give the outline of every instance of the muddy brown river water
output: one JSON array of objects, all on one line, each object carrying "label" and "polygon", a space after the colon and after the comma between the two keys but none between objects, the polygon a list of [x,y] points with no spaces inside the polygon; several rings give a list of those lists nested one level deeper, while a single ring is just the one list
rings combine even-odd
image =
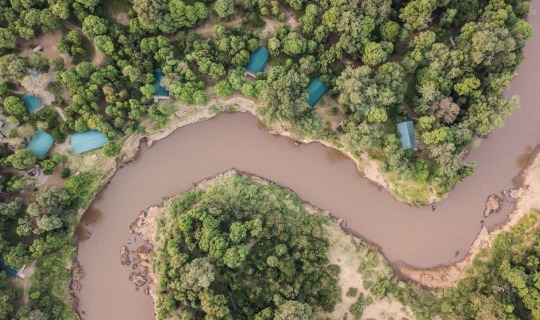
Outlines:
[{"label": "muddy brown river water", "polygon": [[[162,202],[163,197],[172,196],[189,189],[196,182],[232,168],[258,175],[295,191],[299,197],[346,220],[348,227],[366,239],[380,245],[385,256],[392,262],[400,261],[421,268],[453,263],[463,258],[480,230],[486,196],[513,188],[512,180],[523,167],[530,152],[540,141],[540,74],[538,64],[540,53],[540,20],[536,12],[540,1],[533,1],[529,21],[537,32],[527,44],[523,61],[508,93],[520,95],[522,107],[505,121],[504,128],[497,130],[478,147],[472,149],[466,161],[476,161],[477,165],[473,176],[456,186],[448,198],[438,204],[435,212],[429,207],[417,209],[396,201],[384,190],[380,190],[358,174],[354,163],[339,152],[316,143],[297,146],[289,139],[269,135],[257,119],[249,114],[232,114],[222,115],[207,121],[182,128],[149,149],[144,147],[137,159],[119,171],[105,190],[100,193],[83,219],[79,246],[78,257],[85,274],[79,294],[79,310],[84,319],[106,320],[110,319],[153,320],[153,306],[151,298],[136,290],[128,278],[129,270],[120,264],[119,249],[127,242],[135,249],[137,239],[127,230],[140,211]],[[489,217],[485,224],[492,226],[504,220],[513,206],[508,201],[500,213]]]}]

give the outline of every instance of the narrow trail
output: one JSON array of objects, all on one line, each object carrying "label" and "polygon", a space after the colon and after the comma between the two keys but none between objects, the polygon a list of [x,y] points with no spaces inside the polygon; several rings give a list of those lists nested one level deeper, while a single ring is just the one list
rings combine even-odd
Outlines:
[{"label": "narrow trail", "polygon": [[[213,31],[213,29],[216,24],[214,23],[209,23],[211,24],[201,26],[200,28],[194,30],[193,32],[200,35],[205,35]],[[223,25],[229,27],[236,24],[241,23],[243,18],[239,17],[233,20],[218,24]]]}]

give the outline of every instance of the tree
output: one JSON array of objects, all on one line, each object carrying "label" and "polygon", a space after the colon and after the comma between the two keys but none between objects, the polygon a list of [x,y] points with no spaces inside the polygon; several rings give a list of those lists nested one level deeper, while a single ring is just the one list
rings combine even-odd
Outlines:
[{"label": "tree", "polygon": [[437,119],[439,121],[446,124],[450,124],[454,122],[460,110],[459,106],[453,102],[452,98],[448,97],[438,102],[432,104],[431,107],[430,113],[434,115]]},{"label": "tree", "polygon": [[107,25],[106,20],[103,19],[97,16],[92,15],[88,15],[84,20],[82,24],[82,29],[84,34],[88,36],[89,38],[93,38],[99,35],[103,35],[107,33]]},{"label": "tree", "polygon": [[167,8],[167,1],[163,0],[133,0],[133,8],[137,15],[138,20],[143,29],[150,30],[155,30],[162,22],[164,12]]},{"label": "tree", "polygon": [[27,170],[31,168],[35,164],[37,160],[32,150],[28,149],[19,149],[15,153],[11,155],[6,158],[7,162],[11,164],[12,167],[19,170]]},{"label": "tree", "polygon": [[366,44],[363,55],[362,56],[362,61],[366,64],[371,66],[379,64],[383,62],[387,59],[387,53],[384,49],[381,43],[370,42]]},{"label": "tree", "polygon": [[234,16],[235,12],[234,4],[234,0],[216,0],[215,4],[214,5],[214,10],[218,15],[219,17],[224,18],[230,18]]},{"label": "tree", "polygon": [[360,6],[364,15],[374,18],[375,22],[379,25],[385,22],[388,18],[392,11],[391,4],[392,6],[392,0],[365,0],[360,2]]},{"label": "tree", "polygon": [[393,21],[388,21],[382,25],[380,31],[381,29],[381,35],[384,40],[392,43],[396,40],[400,33],[401,28],[400,28],[399,24]]},{"label": "tree", "polygon": [[42,72],[47,72],[49,69],[49,65],[50,67],[49,61],[45,55],[43,53],[39,52],[34,52],[32,53],[31,53],[28,59],[29,63],[30,66],[35,69]]},{"label": "tree", "polygon": [[316,319],[311,308],[309,305],[296,301],[289,300],[284,303],[277,308],[275,315],[274,320],[288,320],[292,319],[299,320],[311,320]]},{"label": "tree", "polygon": [[0,28],[0,49],[12,49],[16,47],[16,37],[9,29],[5,28]]},{"label": "tree", "polygon": [[223,262],[230,268],[236,268],[240,266],[245,260],[247,256],[248,252],[248,250],[247,246],[243,245],[238,245],[240,246],[234,246],[226,250],[224,255],[223,258]]},{"label": "tree", "polygon": [[[371,17],[364,17],[355,13],[350,11],[345,11],[339,18],[337,25],[337,30],[340,34],[340,38],[339,43],[344,52],[355,58],[357,58],[366,44],[370,43],[372,36],[372,34],[376,27],[375,19]],[[341,53],[335,52],[336,56]]]},{"label": "tree", "polygon": [[515,51],[517,47],[516,41],[512,36],[508,29],[495,23],[483,22],[485,23],[468,23],[462,27],[462,33],[457,39],[457,43],[459,47],[470,55],[471,59],[474,64],[483,66],[493,71],[498,71],[506,69],[516,65],[517,59]]},{"label": "tree", "polygon": [[236,244],[241,242],[242,241],[243,241],[247,234],[247,230],[245,226],[241,223],[239,222],[235,222],[231,224],[229,238],[230,236],[231,241]]},{"label": "tree", "polygon": [[296,56],[301,54],[305,52],[307,48],[307,42],[301,35],[294,31],[292,31],[282,40],[283,46],[283,52],[291,56]]},{"label": "tree", "polygon": [[[379,74],[374,76],[371,69],[367,66],[363,66],[358,68],[347,67],[339,77],[337,83],[337,87],[340,93],[338,99],[340,106],[344,112],[360,113],[362,115],[367,115],[372,108],[376,108],[387,107],[400,102],[403,98],[404,91],[406,87],[403,80],[404,74],[403,70],[399,64],[393,63],[386,63],[379,68]],[[377,115],[381,115],[379,111]]]},{"label": "tree", "polygon": [[109,36],[103,35],[99,35],[94,38],[94,43],[96,47],[97,50],[102,53],[108,55],[112,55],[115,49],[112,40]]},{"label": "tree", "polygon": [[307,77],[294,69],[288,69],[278,66],[271,69],[268,74],[268,78],[261,92],[261,99],[265,107],[260,109],[269,119],[290,121],[301,117],[306,112],[308,107],[306,102],[307,98],[306,88],[308,81]]},{"label": "tree", "polygon": [[454,84],[454,89],[458,95],[462,96],[464,95],[468,95],[476,89],[480,87],[480,80],[473,76],[474,77],[470,77],[464,78],[461,82]]},{"label": "tree", "polygon": [[230,97],[233,93],[233,89],[229,81],[228,80],[224,80],[216,84],[215,88],[216,92],[217,95],[224,98]]},{"label": "tree", "polygon": [[105,155],[111,157],[115,157],[119,155],[122,149],[122,147],[118,142],[114,141],[110,141],[105,144],[103,151]]},{"label": "tree", "polygon": [[211,262],[210,258],[196,258],[189,263],[184,267],[183,272],[180,277],[180,285],[183,290],[190,291],[195,293],[199,293],[205,289],[209,288],[215,279],[215,268]]},{"label": "tree", "polygon": [[199,295],[201,302],[201,308],[206,314],[205,318],[210,319],[226,319],[230,317],[230,311],[227,305],[229,300],[222,294],[214,295],[212,290],[206,290]]},{"label": "tree", "polygon": [[19,97],[13,96],[9,96],[4,99],[3,107],[4,105],[4,110],[9,114],[16,117],[16,118],[21,119],[23,115],[27,114],[28,112],[23,102]]},{"label": "tree", "polygon": [[77,74],[80,78],[87,79],[91,76],[94,71],[94,68],[90,62],[84,61],[75,66],[75,70]]},{"label": "tree", "polygon": [[431,16],[436,7],[437,3],[435,0],[413,0],[408,3],[401,11],[399,16],[404,23],[406,28],[410,30],[417,31],[421,31],[427,29],[432,20]]},{"label": "tree", "polygon": [[168,3],[171,19],[174,20],[176,28],[189,27],[194,27],[197,23],[206,19],[208,15],[208,11],[204,3],[199,2],[195,2],[193,6],[187,5],[181,0],[173,0]]},{"label": "tree", "polygon": [[4,203],[0,203],[0,224],[6,220],[15,218],[22,211],[23,207],[23,202],[21,198],[13,198]]},{"label": "tree", "polygon": [[0,56],[0,78],[11,80],[19,79],[26,75],[27,73],[26,65],[23,59],[20,58],[14,54],[8,54],[6,55]]},{"label": "tree", "polygon": [[36,220],[36,224],[38,229],[38,233],[41,233],[51,231],[62,227],[63,223],[61,218],[57,216],[43,215],[45,216],[38,217]]},{"label": "tree", "polygon": [[39,21],[42,31],[46,33],[51,33],[62,27],[63,23],[62,19],[53,13],[53,12],[50,8],[46,8],[42,10],[41,9],[39,16]]},{"label": "tree", "polygon": [[147,98],[150,99],[153,95],[155,93],[155,89],[153,85],[151,84],[146,84],[140,88],[141,93]]}]

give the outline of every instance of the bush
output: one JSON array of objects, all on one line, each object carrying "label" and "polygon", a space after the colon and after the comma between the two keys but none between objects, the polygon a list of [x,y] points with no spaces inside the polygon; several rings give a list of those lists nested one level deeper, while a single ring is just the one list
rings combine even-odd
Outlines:
[{"label": "bush", "polygon": [[350,287],[347,291],[346,296],[349,297],[355,297],[358,293],[358,289],[354,287]]},{"label": "bush", "polygon": [[71,176],[71,172],[70,168],[62,168],[60,173],[61,177],[61,178],[65,179]]},{"label": "bush", "polygon": [[104,149],[103,151],[106,156],[111,157],[115,157],[119,155],[122,149],[122,147],[118,142],[114,141],[110,141],[105,144]]},{"label": "bush", "polygon": [[363,313],[365,306],[365,300],[363,294],[362,294],[358,297],[357,301],[350,306],[349,311],[356,317],[354,318],[359,318]]}]

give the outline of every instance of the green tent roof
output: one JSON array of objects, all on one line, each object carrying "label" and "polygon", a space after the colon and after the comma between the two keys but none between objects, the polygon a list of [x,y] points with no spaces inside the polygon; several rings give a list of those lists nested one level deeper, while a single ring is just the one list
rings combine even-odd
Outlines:
[{"label": "green tent roof", "polygon": [[260,47],[255,50],[255,51],[251,53],[248,64],[247,64],[245,68],[250,72],[254,74],[261,72],[264,68],[266,64],[269,59],[270,55],[269,51],[265,48],[261,46]]},{"label": "green tent roof", "polygon": [[324,95],[328,90],[329,89],[327,85],[320,80],[319,78],[315,78],[309,85],[307,89],[309,95],[307,101],[308,105],[311,107],[315,106],[315,105]]},{"label": "green tent roof", "polygon": [[70,142],[72,146],[76,153],[81,153],[95,149],[100,148],[108,142],[108,138],[104,134],[99,131],[95,130],[90,130],[84,132],[76,133],[72,134],[71,137]]},{"label": "green tent roof", "polygon": [[414,125],[412,121],[404,121],[406,122],[402,122],[397,125],[397,129],[399,132],[401,136],[401,143],[402,149],[406,150],[407,149],[413,149],[417,147],[415,140],[414,133]]},{"label": "green tent roof", "polygon": [[163,70],[158,68],[153,70],[153,74],[155,78],[153,85],[155,89],[154,96],[168,97],[169,93],[167,89],[161,84],[161,81],[164,75]]},{"label": "green tent roof", "polygon": [[28,145],[28,149],[32,150],[37,158],[40,158],[44,157],[51,147],[54,141],[53,136],[41,130],[38,130],[31,140]]},{"label": "green tent roof", "polygon": [[22,96],[22,98],[24,103],[29,112],[32,113],[40,109],[43,105],[42,103],[35,95],[31,94],[26,94]]}]

